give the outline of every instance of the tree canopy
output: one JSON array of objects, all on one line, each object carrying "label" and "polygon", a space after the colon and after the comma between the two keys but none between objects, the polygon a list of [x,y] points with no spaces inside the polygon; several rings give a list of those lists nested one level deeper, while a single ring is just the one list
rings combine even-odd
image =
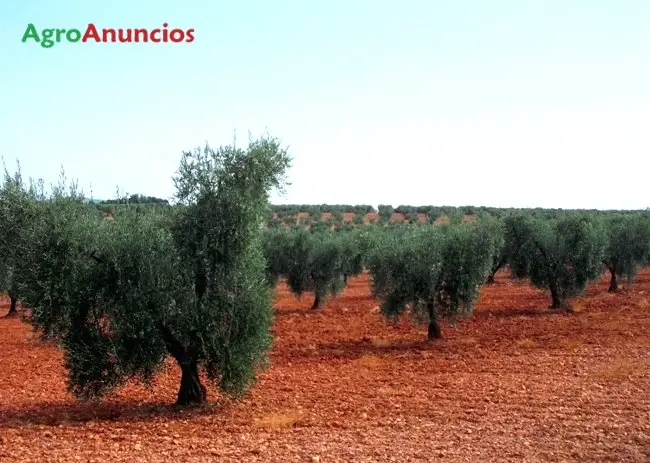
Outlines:
[{"label": "tree canopy", "polygon": [[177,191],[176,198],[182,207],[165,214],[122,213],[119,220],[106,221],[98,210],[75,200],[74,192],[56,191],[49,200],[35,205],[38,215],[21,250],[20,293],[32,312],[31,322],[48,336],[58,339],[65,350],[71,391],[83,398],[100,396],[131,378],[150,381],[167,356],[174,357],[181,370],[181,382],[177,399],[178,404],[200,403],[206,400],[206,390],[199,378],[200,369],[227,394],[240,395],[252,385],[271,345],[272,296],[267,283],[261,237],[261,228],[271,188],[282,188],[291,158],[274,138],[252,140],[246,150],[229,145],[215,150],[208,146],[183,153],[179,169],[174,179]]},{"label": "tree canopy", "polygon": [[602,224],[599,220],[584,214],[570,214],[551,219],[538,218],[528,215],[519,217],[516,223],[517,235],[523,243],[512,258],[510,266],[515,277],[520,278],[529,278],[532,284],[540,288],[549,289],[551,296],[551,309],[571,310],[568,299],[581,293],[589,282],[600,277],[605,246],[605,237]]},{"label": "tree canopy", "polygon": [[439,322],[441,318],[452,319],[457,316],[471,314],[474,302],[490,271],[494,259],[502,245],[503,235],[502,228],[492,219],[474,224],[457,224],[438,227],[431,226],[394,232],[383,233],[369,259],[369,268],[372,276],[373,294],[382,301],[382,313],[393,320],[409,308],[415,320],[428,320],[428,340],[441,337]]}]

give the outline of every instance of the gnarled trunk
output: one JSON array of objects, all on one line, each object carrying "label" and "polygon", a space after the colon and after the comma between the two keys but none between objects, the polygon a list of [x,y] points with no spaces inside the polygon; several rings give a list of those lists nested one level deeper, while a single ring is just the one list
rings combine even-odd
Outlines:
[{"label": "gnarled trunk", "polygon": [[561,296],[558,289],[556,284],[553,281],[550,286],[552,302],[550,309],[554,310],[570,312],[572,311],[570,304],[563,298]]},{"label": "gnarled trunk", "polygon": [[608,267],[609,272],[610,270],[611,277],[610,284],[608,290],[609,293],[617,291],[618,288],[617,277],[616,273],[612,267]]},{"label": "gnarled trunk", "polygon": [[198,371],[198,366],[196,361],[191,361],[184,364],[179,363],[182,371],[180,388],[177,397],[177,405],[201,404],[205,402],[207,397],[207,392],[205,388],[201,383]]},{"label": "gnarled trunk", "polygon": [[16,297],[12,296],[10,296],[10,302],[11,300],[10,307],[9,311],[7,315],[8,316],[14,316],[18,314],[16,304],[17,306],[17,301]]},{"label": "gnarled trunk", "polygon": [[176,405],[203,404],[207,399],[207,392],[205,388],[201,383],[198,371],[197,354],[190,349],[185,348],[180,341],[176,338],[168,327],[161,323],[159,327],[168,352],[176,359],[181,369],[181,382],[177,397]]},{"label": "gnarled trunk", "polygon": [[551,285],[551,293],[552,303],[550,308],[553,309],[560,309],[562,305],[562,300],[559,295],[554,285]]},{"label": "gnarled trunk", "polygon": [[486,281],[486,284],[494,284],[495,282],[495,276],[498,272],[505,264],[505,260],[502,258],[491,270],[491,272]]},{"label": "gnarled trunk", "polygon": [[320,305],[321,299],[319,295],[320,294],[315,294],[314,302],[313,303],[310,310],[315,311],[320,309]]},{"label": "gnarled trunk", "polygon": [[434,303],[430,301],[427,305],[427,309],[429,321],[428,326],[428,334],[427,339],[431,341],[432,340],[441,338],[441,331],[440,327],[435,310]]}]

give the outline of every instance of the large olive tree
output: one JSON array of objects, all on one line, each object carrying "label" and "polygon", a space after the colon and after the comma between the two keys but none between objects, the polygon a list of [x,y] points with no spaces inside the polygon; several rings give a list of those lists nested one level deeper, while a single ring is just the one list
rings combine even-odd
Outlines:
[{"label": "large olive tree", "polygon": [[60,340],[65,349],[71,390],[79,397],[99,396],[130,378],[151,379],[167,356],[174,358],[182,370],[177,404],[203,403],[206,399],[206,391],[199,378],[200,369],[225,392],[235,395],[242,394],[251,386],[271,344],[272,296],[265,277],[265,265],[261,241],[261,229],[270,188],[282,186],[290,159],[276,140],[266,138],[249,143],[247,150],[227,145],[216,150],[207,147],[184,153],[175,179],[179,206],[146,214],[126,210],[113,221],[105,220],[69,195],[57,195],[41,205],[40,217],[33,227],[32,240],[22,251],[21,294],[32,309],[32,322],[47,334]]}]

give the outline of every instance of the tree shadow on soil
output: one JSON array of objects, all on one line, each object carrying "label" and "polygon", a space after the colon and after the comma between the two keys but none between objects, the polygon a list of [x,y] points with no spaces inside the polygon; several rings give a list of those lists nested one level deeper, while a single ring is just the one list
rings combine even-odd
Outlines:
[{"label": "tree shadow on soil", "polygon": [[148,421],[161,418],[180,419],[208,415],[226,408],[226,404],[218,403],[209,403],[200,406],[182,407],[167,403],[154,403],[144,404],[100,402],[83,402],[79,403],[56,404],[42,403],[19,409],[7,408],[0,408],[0,426],[16,426],[35,425],[54,426],[75,424],[79,425],[89,422],[135,422]]}]

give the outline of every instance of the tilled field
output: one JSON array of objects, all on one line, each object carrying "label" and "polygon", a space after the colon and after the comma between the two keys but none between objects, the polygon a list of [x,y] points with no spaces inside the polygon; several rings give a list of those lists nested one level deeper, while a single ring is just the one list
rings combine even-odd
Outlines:
[{"label": "tilled field", "polygon": [[0,351],[3,359],[0,377],[0,462],[128,462],[209,462],[302,461],[306,462],[517,461],[650,462],[650,271],[645,270],[630,289],[615,295],[608,294],[606,281],[590,288],[586,297],[574,300],[575,313],[567,315],[547,313],[547,294],[499,275],[496,286],[484,286],[473,318],[459,321],[455,327],[443,325],[443,340],[426,344],[426,329],[401,322],[394,326],[383,320],[371,295],[367,275],[353,280],[340,297],[329,300],[321,313],[307,313],[312,299],[295,300],[282,285],[278,291],[275,345],[271,354],[271,365],[245,399],[234,401],[222,398],[210,388],[211,405],[202,409],[180,411],[173,408],[180,373],[171,362],[150,390],[138,384],[129,385],[98,403],[80,404],[67,394],[61,353],[53,346],[41,343],[29,327],[16,318],[0,318]]}]

